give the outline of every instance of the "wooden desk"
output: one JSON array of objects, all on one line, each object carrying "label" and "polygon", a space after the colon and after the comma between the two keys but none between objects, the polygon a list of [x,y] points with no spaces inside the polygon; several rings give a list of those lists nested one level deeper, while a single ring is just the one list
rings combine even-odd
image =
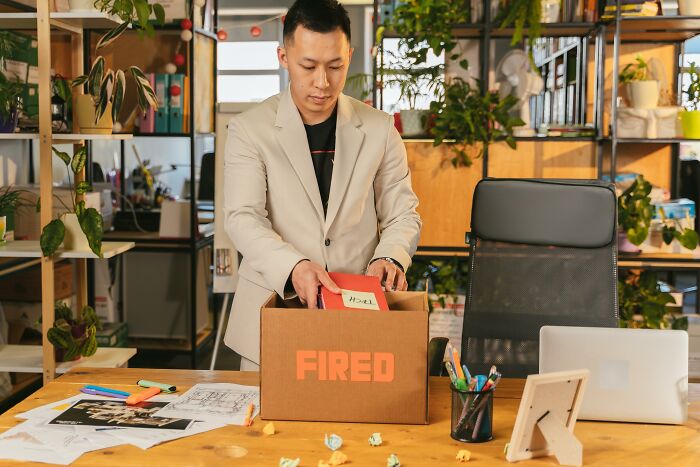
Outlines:
[{"label": "wooden desk", "polygon": [[[402,466],[461,465],[455,459],[458,449],[469,449],[473,458],[467,465],[508,465],[503,456],[504,444],[509,441],[524,381],[504,379],[496,392],[494,407],[494,441],[481,444],[463,444],[450,439],[450,395],[446,378],[430,378],[430,425],[393,425],[292,422],[274,422],[278,433],[270,438],[260,432],[267,422],[256,418],[253,427],[230,426],[163,444],[145,451],[130,445],[126,445],[86,454],[78,459],[74,465],[91,466],[121,466],[162,465],[170,467],[187,465],[208,466],[226,465],[277,466],[280,457],[300,457],[304,466],[316,466],[320,459],[328,459],[331,453],[323,444],[323,434],[332,432],[344,437],[343,452],[348,455],[351,466],[383,466],[389,453],[397,453]],[[700,385],[691,385],[691,404],[688,423],[684,426],[672,426],[614,423],[578,422],[575,432],[584,445],[584,466],[696,466],[700,464]],[[142,377],[175,384],[181,392],[197,382],[231,382],[245,384],[258,384],[258,374],[220,371],[117,369],[95,369],[81,368],[73,370],[58,378],[0,417],[0,432],[22,422],[13,415],[38,406],[77,394],[78,388],[87,383],[95,383],[125,390],[134,390],[136,380]],[[383,433],[384,445],[373,448],[368,445],[367,438],[376,431]],[[554,458],[541,458],[516,465],[558,465]],[[19,465],[15,462],[0,460],[0,465]]]}]

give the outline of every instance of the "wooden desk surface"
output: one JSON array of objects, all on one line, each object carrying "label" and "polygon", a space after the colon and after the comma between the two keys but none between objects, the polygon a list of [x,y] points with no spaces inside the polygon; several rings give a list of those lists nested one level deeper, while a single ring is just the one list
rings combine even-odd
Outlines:
[{"label": "wooden desk surface", "polygon": [[[274,422],[278,433],[270,437],[264,436],[260,431],[267,422],[256,418],[253,427],[230,426],[163,444],[145,451],[128,444],[83,455],[74,464],[81,466],[141,466],[145,465],[182,466],[276,466],[281,456],[302,459],[302,466],[316,466],[320,459],[328,460],[330,452],[323,444],[323,434],[332,432],[344,437],[343,451],[353,466],[384,466],[389,453],[397,453],[402,466],[461,465],[455,459],[458,449],[469,449],[473,458],[467,465],[507,465],[503,452],[504,445],[509,441],[525,380],[503,380],[497,391],[494,406],[494,441],[480,444],[463,444],[450,439],[450,396],[447,378],[430,378],[430,425],[390,425],[307,422]],[[575,432],[584,447],[584,466],[650,466],[671,465],[675,467],[700,465],[700,385],[691,385],[691,403],[688,423],[682,426],[587,422],[577,422]],[[136,380],[144,377],[177,385],[180,393],[195,383],[214,382],[231,382],[250,385],[258,383],[258,374],[224,371],[109,369],[79,368],[66,373],[0,417],[0,433],[22,421],[13,416],[37,406],[75,395],[81,386],[88,383],[99,384],[125,390],[134,390]],[[385,445],[373,448],[368,445],[367,438],[374,432],[381,432]],[[553,457],[518,463],[518,465],[558,465]],[[0,461],[0,465],[20,465],[15,461]]]}]

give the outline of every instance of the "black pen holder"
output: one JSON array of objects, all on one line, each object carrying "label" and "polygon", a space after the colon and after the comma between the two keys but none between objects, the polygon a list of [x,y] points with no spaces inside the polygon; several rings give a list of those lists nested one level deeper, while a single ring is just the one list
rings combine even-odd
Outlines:
[{"label": "black pen holder", "polygon": [[451,424],[451,437],[457,441],[477,443],[489,441],[493,439],[492,431],[493,411],[493,399],[494,387],[485,391],[463,391],[458,389],[452,384],[450,384],[452,397]]}]

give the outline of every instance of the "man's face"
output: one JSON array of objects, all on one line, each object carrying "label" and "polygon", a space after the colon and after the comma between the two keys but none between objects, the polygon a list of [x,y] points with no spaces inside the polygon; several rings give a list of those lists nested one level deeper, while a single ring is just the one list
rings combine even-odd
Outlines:
[{"label": "man's face", "polygon": [[312,124],[319,123],[329,117],[344,87],[353,50],[350,47],[349,41],[340,28],[328,33],[320,33],[298,26],[291,41],[287,41],[284,47],[278,48],[278,56],[281,66],[288,70],[292,97],[305,123]]}]

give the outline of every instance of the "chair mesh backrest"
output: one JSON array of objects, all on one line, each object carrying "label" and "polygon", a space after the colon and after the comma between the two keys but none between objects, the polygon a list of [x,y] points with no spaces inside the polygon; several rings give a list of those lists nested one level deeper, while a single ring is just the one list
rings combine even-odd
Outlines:
[{"label": "chair mesh backrest", "polygon": [[[470,245],[471,262],[466,311],[464,317],[462,359],[473,373],[486,374],[493,363],[505,377],[521,377],[538,372],[540,326],[547,325],[617,327],[617,277],[614,191],[610,198],[595,191],[588,200],[586,190],[611,190],[608,186],[592,182],[487,179],[481,182],[490,188],[475,194]],[[556,229],[559,222],[584,222],[581,228],[600,233],[600,229],[613,231],[600,235],[578,236],[585,231]],[[539,224],[533,229],[532,225],[518,226],[527,219]],[[476,215],[476,209],[494,210],[486,214]],[[577,202],[573,205],[568,204],[567,195]],[[514,241],[526,238],[530,243]],[[516,210],[521,219],[514,220]],[[575,212],[562,213],[563,208]],[[488,226],[480,229],[480,221]],[[500,220],[494,216],[509,216]],[[535,188],[535,195],[527,191]],[[585,248],[576,244],[585,243]]]}]

